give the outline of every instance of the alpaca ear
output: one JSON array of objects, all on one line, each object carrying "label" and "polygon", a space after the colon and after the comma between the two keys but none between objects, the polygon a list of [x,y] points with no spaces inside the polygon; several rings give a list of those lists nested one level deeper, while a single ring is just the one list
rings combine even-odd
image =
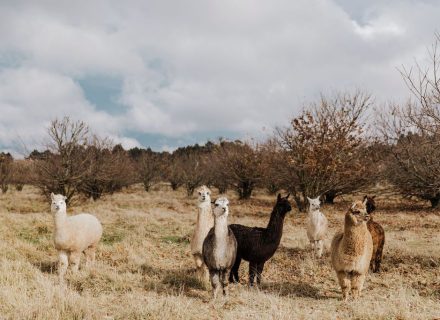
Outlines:
[{"label": "alpaca ear", "polygon": [[307,196],[308,201],[310,202],[312,199]]},{"label": "alpaca ear", "polygon": [[280,201],[281,199],[281,194],[279,193],[277,197],[277,201]]},{"label": "alpaca ear", "polygon": [[284,198],[287,200],[289,198],[290,194],[289,192],[288,195]]},{"label": "alpaca ear", "polygon": [[68,200],[67,199],[67,197],[65,196],[63,196],[64,201]]},{"label": "alpaca ear", "polygon": [[[368,197],[366,194],[363,199],[364,201],[369,198]],[[374,197],[373,196],[373,198],[374,198]]]},{"label": "alpaca ear", "polygon": [[54,194],[52,191],[51,196],[51,200],[53,200],[55,195]]},{"label": "alpaca ear", "polygon": [[376,198],[376,195],[375,195],[371,197],[373,200]]},{"label": "alpaca ear", "polygon": [[369,198],[365,197],[363,203],[363,205],[366,205],[368,201],[368,199]]}]

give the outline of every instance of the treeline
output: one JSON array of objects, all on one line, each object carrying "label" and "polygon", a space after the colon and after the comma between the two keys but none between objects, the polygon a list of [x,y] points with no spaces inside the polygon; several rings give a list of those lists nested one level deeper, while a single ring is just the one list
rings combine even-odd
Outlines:
[{"label": "treeline", "polygon": [[403,106],[389,104],[381,109],[374,105],[371,96],[361,91],[340,93],[329,96],[321,96],[319,100],[304,107],[303,111],[285,127],[279,128],[263,142],[229,141],[223,140],[179,148],[173,152],[155,152],[150,149],[134,148],[126,151],[121,145],[114,145],[106,138],[101,138],[91,133],[86,123],[68,118],[53,121],[48,129],[49,144],[46,151],[33,151],[23,160],[14,160],[10,154],[0,153],[0,189],[5,193],[12,184],[20,191],[25,183],[35,185],[46,195],[51,192],[65,194],[69,201],[78,196],[96,199],[136,183],[142,183],[146,192],[157,182],[168,182],[173,190],[183,187],[190,196],[201,183],[216,188],[222,193],[232,188],[241,199],[248,199],[256,188],[265,188],[272,194],[282,189],[291,192],[299,209],[304,210],[307,197],[322,196],[327,203],[332,203],[336,197],[363,189],[380,183],[388,185],[406,197],[414,197],[431,202],[432,207],[438,207],[440,202],[440,84],[438,71],[439,59],[436,48],[440,40],[439,35],[430,56],[432,68],[416,68],[400,70],[413,98]]},{"label": "treeline", "polygon": [[299,116],[292,119],[289,126],[277,129],[266,141],[257,143],[223,140],[179,148],[173,152],[155,152],[150,149],[134,148],[126,150],[120,145],[114,145],[107,139],[92,134],[85,123],[67,118],[52,121],[48,131],[50,143],[47,150],[41,152],[34,150],[23,160],[13,160],[10,154],[0,154],[0,187],[4,193],[10,184],[21,190],[24,184],[36,185],[46,195],[51,192],[65,194],[70,202],[75,196],[97,199],[106,194],[110,194],[136,183],[141,183],[147,193],[158,182],[168,182],[172,189],[184,188],[188,196],[192,195],[196,187],[202,184],[217,188],[222,193],[233,189],[241,199],[249,199],[256,188],[264,188],[272,194],[280,190],[289,191],[293,196],[299,209],[305,210],[305,199],[322,195],[326,202],[332,203],[336,197],[364,189],[379,183],[391,186],[406,196],[429,200],[434,208],[439,204],[440,196],[440,168],[437,130],[433,125],[427,130],[425,120],[418,119],[419,128],[410,116],[415,113],[413,104],[404,108],[390,107],[387,116],[384,112],[374,126],[367,124],[366,117],[373,112],[371,97],[361,92],[336,94],[330,98],[322,96],[319,101],[308,106]]}]

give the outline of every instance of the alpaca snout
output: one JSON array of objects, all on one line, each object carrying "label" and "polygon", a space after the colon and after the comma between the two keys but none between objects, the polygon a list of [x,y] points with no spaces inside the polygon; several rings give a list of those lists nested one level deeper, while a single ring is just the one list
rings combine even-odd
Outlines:
[{"label": "alpaca snout", "polygon": [[60,207],[59,205],[56,205],[55,208],[57,211],[61,208]]}]

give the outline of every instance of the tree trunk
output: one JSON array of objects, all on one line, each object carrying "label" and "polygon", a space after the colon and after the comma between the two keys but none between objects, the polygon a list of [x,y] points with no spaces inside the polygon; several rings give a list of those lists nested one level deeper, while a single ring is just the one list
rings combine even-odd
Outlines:
[{"label": "tree trunk", "polygon": [[173,191],[176,191],[180,185],[179,183],[175,182],[171,182],[171,187]]},{"label": "tree trunk", "polygon": [[305,212],[305,208],[306,206],[305,204],[298,195],[294,194],[293,195],[293,196],[299,211],[301,212]]},{"label": "tree trunk", "polygon": [[267,187],[267,189],[270,195],[275,195],[280,188],[277,185],[273,184],[269,184]]},{"label": "tree trunk", "polygon": [[239,199],[248,199],[251,197],[253,189],[253,184],[250,182],[241,182],[238,187],[237,190],[238,188]]},{"label": "tree trunk", "polygon": [[430,199],[429,199],[432,208],[438,208],[439,206],[440,201],[440,197],[435,197]]},{"label": "tree trunk", "polygon": [[328,191],[330,192],[325,193],[324,198],[325,203],[328,204],[334,204],[334,199],[335,199],[337,195],[336,196],[336,192],[332,191]]}]

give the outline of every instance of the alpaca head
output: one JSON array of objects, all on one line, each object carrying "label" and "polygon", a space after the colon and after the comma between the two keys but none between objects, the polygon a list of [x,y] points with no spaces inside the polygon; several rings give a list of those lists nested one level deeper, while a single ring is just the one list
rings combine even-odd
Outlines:
[{"label": "alpaca head", "polygon": [[204,185],[197,189],[198,195],[198,199],[199,203],[211,203],[211,197],[210,199],[211,192],[209,188]]},{"label": "alpaca head", "polygon": [[347,218],[355,225],[356,225],[363,222],[368,220],[369,219],[369,215],[367,211],[366,205],[366,201],[355,201],[350,208],[346,215]]},{"label": "alpaca head", "polygon": [[229,212],[229,202],[227,198],[225,197],[221,197],[217,199],[214,204],[215,206],[213,212],[215,217],[228,216]]},{"label": "alpaca head", "polygon": [[311,211],[315,211],[320,209],[320,203],[319,195],[318,197],[313,199],[308,197],[307,197],[309,205],[309,210]]},{"label": "alpaca head", "polygon": [[366,202],[366,209],[369,215],[371,213],[376,210],[375,200],[375,196],[370,197],[366,195],[365,194],[363,201]]},{"label": "alpaca head", "polygon": [[290,195],[289,193],[286,197],[282,197],[281,194],[278,194],[277,199],[274,210],[275,209],[277,209],[277,212],[284,215],[285,214],[290,211],[291,211],[292,208],[290,203],[288,200],[288,199]]},{"label": "alpaca head", "polygon": [[63,196],[65,195],[51,193],[51,211],[54,213],[61,211],[65,211],[66,209],[66,202],[67,197]]}]

